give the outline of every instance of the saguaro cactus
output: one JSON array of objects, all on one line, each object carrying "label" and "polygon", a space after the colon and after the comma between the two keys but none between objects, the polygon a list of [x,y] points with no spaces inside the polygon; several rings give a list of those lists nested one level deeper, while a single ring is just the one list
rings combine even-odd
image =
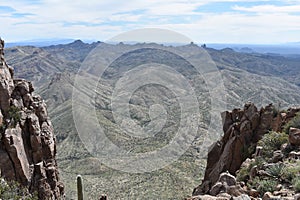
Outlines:
[{"label": "saguaro cactus", "polygon": [[83,187],[82,178],[79,174],[77,177],[77,192],[78,200],[83,200]]}]

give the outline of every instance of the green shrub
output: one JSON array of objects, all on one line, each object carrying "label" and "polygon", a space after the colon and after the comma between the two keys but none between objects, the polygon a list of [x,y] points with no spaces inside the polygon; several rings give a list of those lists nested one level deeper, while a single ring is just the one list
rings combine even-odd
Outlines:
[{"label": "green shrub", "polygon": [[259,191],[261,195],[262,195],[267,192],[274,192],[276,189],[277,183],[278,185],[277,181],[271,179],[267,179],[265,180],[261,180],[259,183],[258,191]]},{"label": "green shrub", "polygon": [[237,180],[239,181],[243,181],[247,183],[248,179],[249,181],[249,176],[251,169],[255,166],[257,166],[258,169],[261,169],[262,166],[265,162],[266,161],[262,158],[260,157],[256,157],[254,161],[249,164],[249,166],[240,168],[240,169],[236,175],[237,175]]},{"label": "green shrub", "polygon": [[290,127],[299,128],[300,128],[300,112],[296,113],[296,116],[292,119],[284,126],[283,130],[287,135],[289,132]]},{"label": "green shrub", "polygon": [[274,192],[278,183],[276,180],[270,179],[261,179],[258,177],[257,176],[254,180],[253,179],[249,185],[248,183],[248,187],[251,188],[256,188],[258,192],[262,195],[267,192]]},{"label": "green shrub", "polygon": [[263,137],[258,143],[258,145],[263,147],[262,152],[262,156],[265,158],[270,158],[273,156],[273,152],[280,149],[280,148],[284,143],[288,143],[288,135],[284,133],[279,133],[272,131],[263,136]]},{"label": "green shrub", "polygon": [[[288,183],[292,183],[294,181],[295,177],[299,177],[300,175],[300,161],[298,161],[292,165],[286,167],[282,175],[283,180]],[[289,164],[291,164],[290,162]]]},{"label": "green shrub", "polygon": [[14,106],[11,106],[8,111],[8,118],[11,120],[12,124],[11,124],[14,128],[20,120],[21,118],[20,109]]},{"label": "green shrub", "polygon": [[293,186],[294,190],[298,193],[300,192],[300,178],[299,177],[295,177],[293,180]]},{"label": "green shrub", "polygon": [[285,171],[285,167],[286,168],[284,164],[282,163],[276,163],[276,164],[269,166],[266,170],[266,171],[271,177],[276,178],[281,178],[281,175],[282,177]]},{"label": "green shrub", "polygon": [[22,199],[23,200],[38,200],[38,196],[35,194],[29,194],[29,192],[18,183],[13,181],[8,183],[2,179],[0,181],[0,199],[18,200]]},{"label": "green shrub", "polygon": [[238,181],[242,181],[246,182],[249,178],[249,171],[248,167],[245,167],[241,168],[237,174],[237,179]]}]

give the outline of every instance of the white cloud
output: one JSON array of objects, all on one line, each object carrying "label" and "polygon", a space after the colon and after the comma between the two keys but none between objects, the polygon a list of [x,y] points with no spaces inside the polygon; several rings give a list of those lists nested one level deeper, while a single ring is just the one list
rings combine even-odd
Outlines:
[{"label": "white cloud", "polygon": [[35,14],[19,18],[14,18],[9,14],[0,14],[1,32],[3,38],[10,41],[44,38],[76,38],[105,40],[118,34],[132,29],[149,27],[166,28],[185,34],[195,41],[216,42],[235,42],[274,43],[290,41],[300,41],[299,35],[300,31],[300,15],[297,13],[300,12],[300,0],[293,0],[281,1],[289,5],[284,6],[278,6],[272,5],[272,0],[264,0],[268,5],[248,7],[246,6],[234,6],[233,9],[240,12],[224,13],[202,13],[195,11],[199,6],[214,2],[255,2],[258,0],[206,0],[202,1],[196,0],[137,0],[123,1],[112,0],[108,1],[100,0],[79,1],[69,0],[41,0],[36,4],[18,0],[14,1],[8,0],[2,0],[1,6],[9,6],[13,8],[18,12]]},{"label": "white cloud", "polygon": [[252,12],[265,13],[269,12],[276,13],[280,12],[283,13],[287,13],[300,12],[300,5],[294,5],[284,6],[266,5],[262,5],[258,6],[248,7],[234,6],[233,8],[234,10],[241,11]]}]

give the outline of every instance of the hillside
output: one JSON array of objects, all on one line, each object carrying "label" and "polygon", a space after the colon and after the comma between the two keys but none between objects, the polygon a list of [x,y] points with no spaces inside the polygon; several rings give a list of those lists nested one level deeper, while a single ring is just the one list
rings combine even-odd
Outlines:
[{"label": "hillside", "polygon": [[[30,47],[15,47],[6,51],[7,62],[16,67],[15,76],[28,79],[38,86],[37,90],[47,101],[49,113],[56,131],[58,142],[58,164],[61,169],[61,174],[66,187],[67,198],[75,198],[75,178],[78,173],[84,177],[86,195],[92,199],[106,192],[111,199],[123,198],[134,199],[138,198],[153,199],[183,198],[191,194],[192,190],[203,176],[206,160],[205,148],[201,148],[203,141],[208,142],[205,147],[220,138],[221,132],[208,132],[210,115],[209,111],[211,104],[206,81],[210,78],[214,79],[214,74],[207,73],[204,77],[180,58],[166,53],[154,51],[161,45],[149,44],[127,45],[122,44],[114,45],[109,45],[101,43],[85,44],[78,40],[70,44],[50,46],[42,48]],[[167,88],[154,86],[142,87],[136,90],[130,101],[130,117],[134,117],[135,121],[145,127],[149,124],[149,109],[156,104],[162,105],[168,114],[167,123],[155,137],[139,139],[133,139],[119,131],[116,122],[112,116],[110,102],[114,89],[114,83],[128,71],[145,61],[152,61],[174,67],[178,71],[183,74],[186,79],[192,82],[200,107],[190,109],[200,109],[201,120],[198,133],[193,133],[196,137],[188,151],[172,164],[157,171],[140,174],[131,174],[114,170],[98,162],[84,147],[77,134],[73,120],[72,111],[72,99],[73,88],[85,92],[91,85],[97,85],[97,94],[96,104],[98,121],[105,129],[110,140],[119,145],[127,151],[134,152],[143,152],[156,149],[168,143],[178,128],[179,106],[174,95]],[[218,50],[206,49],[219,70],[225,87],[226,99],[218,99],[226,104],[227,110],[243,106],[244,102],[251,101],[259,107],[272,103],[281,109],[292,105],[296,105],[300,103],[299,82],[299,59],[277,56],[269,56],[261,54],[237,53],[230,49]],[[96,79],[83,77],[80,87],[74,84],[74,77],[82,62],[95,46],[100,45],[103,51],[116,52],[120,49],[129,51],[133,46],[139,50],[122,56],[104,73],[104,78],[98,85]],[[168,47],[169,52],[174,50],[183,52],[189,57],[193,57],[193,52],[199,48],[191,44],[183,47]],[[172,80],[177,78],[171,72],[167,78]],[[84,71],[92,75],[98,71],[92,71]],[[216,87],[216,91],[223,89],[221,85]],[[154,73],[150,68],[145,73]],[[224,111],[222,107],[215,113]],[[188,116],[189,110],[182,114]],[[87,98],[91,94],[84,94]],[[222,119],[218,115],[219,123]]]},{"label": "hillside", "polygon": [[271,104],[259,110],[253,103],[246,103],[242,109],[236,109],[222,113],[224,134],[222,138],[215,143],[209,150],[204,178],[201,184],[193,192],[194,197],[188,199],[190,200],[211,199],[254,199],[273,199],[296,200],[300,199],[300,172],[299,168],[300,144],[300,140],[299,107],[293,107],[283,111],[279,111]]}]

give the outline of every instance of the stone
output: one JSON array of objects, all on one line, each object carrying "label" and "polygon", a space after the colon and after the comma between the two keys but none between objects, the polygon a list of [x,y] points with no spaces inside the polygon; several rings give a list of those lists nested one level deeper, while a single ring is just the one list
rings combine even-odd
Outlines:
[{"label": "stone", "polygon": [[[230,112],[223,112],[222,115],[224,136],[217,142],[212,145],[208,153],[207,163],[203,183],[194,189],[193,195],[206,194],[216,182],[219,182],[219,177],[222,172],[227,171],[231,174],[235,174],[237,170],[239,170],[244,161],[251,156],[248,150],[251,145],[255,145],[261,137],[271,129],[274,116],[274,106],[270,105],[267,106],[258,110],[253,103],[246,103],[243,109],[235,109]],[[259,147],[257,150],[256,156],[260,156]],[[206,182],[206,185],[202,184]],[[210,188],[207,188],[208,184]]]},{"label": "stone", "polygon": [[[279,191],[284,187],[280,184],[278,184],[276,187],[276,191]],[[276,195],[275,192],[274,194]]]},{"label": "stone", "polygon": [[0,169],[2,177],[9,181],[13,180],[18,182],[25,187],[32,193],[37,191],[39,200],[65,199],[64,192],[64,185],[60,182],[56,159],[56,142],[52,125],[48,116],[46,104],[41,97],[32,95],[34,89],[31,83],[23,79],[13,79],[13,70],[6,63],[4,59],[3,52],[4,43],[0,38],[0,59],[1,63],[0,70],[0,127],[4,122],[4,118],[8,113],[9,107],[14,106],[20,110],[20,121],[14,122],[7,120],[8,127],[3,127],[1,131],[4,137],[0,138]]},{"label": "stone", "polygon": [[250,189],[249,194],[250,196],[254,198],[258,198],[260,195],[260,194],[257,190],[253,189]]},{"label": "stone", "polygon": [[272,197],[272,193],[270,192],[266,192],[263,196],[262,200],[270,200]]},{"label": "stone", "polygon": [[270,192],[266,192],[263,196],[262,200],[280,200],[283,199],[279,196],[275,196]]},{"label": "stone", "polygon": [[263,147],[259,146],[256,147],[255,156],[253,157],[260,157],[261,155],[261,153],[263,149]]},{"label": "stone", "polygon": [[220,182],[218,182],[213,186],[212,187],[210,191],[210,194],[214,196],[217,196],[219,193],[227,191],[226,190],[226,189],[224,185]]},{"label": "stone", "polygon": [[250,179],[254,179],[257,175],[258,172],[257,165],[254,165],[250,170],[249,175]]},{"label": "stone", "polygon": [[221,174],[220,175],[218,182],[222,182],[220,183],[225,184],[228,186],[231,186],[236,185],[236,178],[228,172],[225,172]]},{"label": "stone", "polygon": [[297,160],[295,159],[300,159],[300,152],[292,151],[289,153],[289,158],[292,159]]},{"label": "stone", "polygon": [[237,197],[233,197],[232,200],[251,200],[251,199],[248,195],[244,194],[242,194],[242,195]]},{"label": "stone", "polygon": [[99,198],[99,200],[107,200],[107,195],[106,194],[102,194]]},{"label": "stone", "polygon": [[300,200],[300,193],[296,194],[294,196],[294,200]]},{"label": "stone", "polygon": [[283,160],[284,155],[283,154],[281,151],[282,150],[278,150],[273,152],[273,156],[271,160],[271,162],[276,163]]},{"label": "stone", "polygon": [[3,122],[3,116],[1,110],[0,111],[0,128],[2,126]]},{"label": "stone", "polygon": [[186,198],[186,200],[229,200],[232,198],[230,197],[223,197],[221,196],[217,197],[209,195],[197,195],[199,196],[194,196],[190,198]]},{"label": "stone", "polygon": [[5,148],[7,151],[10,158],[13,163],[14,168],[16,172],[16,177],[19,182],[25,185],[28,185],[30,179],[30,175],[29,162],[27,159],[27,156],[23,139],[22,138],[22,131],[20,127],[16,127],[18,128],[9,128],[5,130],[5,136],[3,139],[4,144]]},{"label": "stone", "polygon": [[300,129],[295,128],[291,127],[289,130],[289,141],[291,145],[300,146]]},{"label": "stone", "polygon": [[244,189],[239,185],[233,185],[235,186],[230,186],[226,187],[226,193],[230,194],[231,196],[236,197],[241,196],[241,195],[246,193],[246,191],[244,191]]}]

